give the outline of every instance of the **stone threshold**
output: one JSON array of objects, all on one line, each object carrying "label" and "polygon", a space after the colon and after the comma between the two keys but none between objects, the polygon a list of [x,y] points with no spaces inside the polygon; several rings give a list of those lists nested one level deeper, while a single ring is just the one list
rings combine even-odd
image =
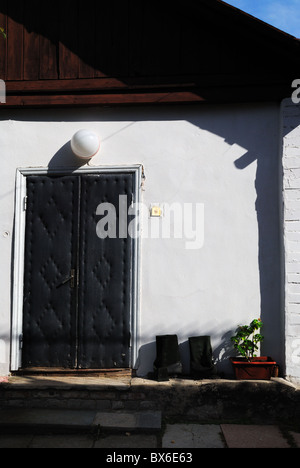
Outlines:
[{"label": "stone threshold", "polygon": [[73,387],[79,389],[80,387],[87,388],[94,388],[108,389],[112,387],[122,390],[134,389],[135,387],[156,388],[194,388],[211,385],[215,387],[223,386],[234,387],[254,386],[256,387],[285,386],[300,391],[300,387],[282,378],[276,377],[268,381],[260,380],[246,380],[240,381],[233,379],[209,379],[195,380],[191,378],[171,378],[167,381],[163,382],[159,382],[155,380],[139,377],[134,377],[128,374],[115,376],[107,375],[92,375],[88,374],[79,375],[61,374],[43,375],[27,374],[25,375],[11,375],[7,380],[0,384],[0,388],[25,388],[29,389],[34,388],[46,388],[50,387],[63,388]]}]

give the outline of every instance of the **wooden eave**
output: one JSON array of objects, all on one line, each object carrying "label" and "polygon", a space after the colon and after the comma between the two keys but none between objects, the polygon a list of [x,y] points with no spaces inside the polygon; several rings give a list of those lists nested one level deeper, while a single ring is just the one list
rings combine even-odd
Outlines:
[{"label": "wooden eave", "polygon": [[[300,41],[218,0],[185,1],[173,0],[169,9],[167,0],[160,7],[160,17],[156,15],[154,1],[150,4],[129,0],[106,2],[104,11],[107,21],[102,23],[101,37],[97,37],[96,19],[90,15],[85,0],[53,0],[47,17],[39,0],[0,0],[0,24],[8,31],[8,40],[0,40],[0,76],[6,83],[7,101],[1,108],[22,107],[92,106],[186,103],[270,101],[279,101],[291,95],[291,83],[300,73]],[[99,13],[99,2],[88,0],[95,10]],[[78,40],[78,27],[88,24]],[[23,6],[29,3],[37,7],[28,10]],[[90,19],[92,23],[82,23],[81,19]],[[163,29],[166,24],[171,28],[167,32]],[[157,32],[152,26],[157,23]]]},{"label": "wooden eave", "polygon": [[200,82],[194,81],[174,83],[170,82],[165,84],[146,86],[142,83],[131,85],[119,79],[113,78],[62,80],[30,81],[12,81],[7,83],[7,103],[2,107],[44,107],[75,106],[112,106],[116,105],[163,104],[214,103],[261,101],[280,101],[284,95],[288,96],[291,92],[290,84],[284,78],[272,78],[272,82],[265,77],[261,79],[251,79],[243,77],[221,77],[217,76]]}]

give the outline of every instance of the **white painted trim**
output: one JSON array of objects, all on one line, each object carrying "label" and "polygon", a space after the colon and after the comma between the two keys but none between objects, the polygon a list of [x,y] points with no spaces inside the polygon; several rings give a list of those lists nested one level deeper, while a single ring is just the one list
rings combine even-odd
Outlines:
[{"label": "white painted trim", "polygon": [[[23,292],[24,270],[25,237],[26,221],[26,212],[24,209],[24,200],[26,196],[26,176],[32,175],[65,174],[103,173],[112,172],[126,173],[133,172],[135,176],[134,179],[134,200],[137,205],[140,201],[142,177],[142,165],[132,165],[130,166],[110,166],[75,168],[18,168],[16,175],[15,219],[15,224],[13,285],[12,316],[11,359],[11,371],[17,371],[21,367],[22,357],[22,351],[20,345],[20,338],[23,328]],[[133,369],[137,361],[138,351],[139,329],[140,289],[140,236],[136,235],[133,241],[133,258],[131,316],[131,332],[132,338],[131,366]],[[138,230],[137,209],[135,211],[135,232]]]},{"label": "white painted trim", "polygon": [[139,346],[140,330],[140,303],[141,305],[140,296],[141,262],[141,237],[138,233],[138,223],[142,221],[137,219],[137,206],[141,201],[141,195],[143,168],[141,165],[136,169],[135,182],[135,192],[134,196],[136,205],[135,214],[135,234],[133,242],[133,263],[134,269],[132,277],[133,279],[133,285],[132,289],[133,293],[132,304],[132,318],[131,322],[132,330],[132,353],[131,360],[132,368],[135,368],[137,363]]},{"label": "white painted trim", "polygon": [[24,201],[26,194],[26,180],[21,171],[17,170],[16,179],[15,215],[14,248],[13,290],[12,318],[11,355],[11,370],[14,371],[18,370],[21,364],[21,357],[20,338],[22,334],[23,316],[23,288],[24,266],[25,229],[25,225],[26,213],[24,209]]}]

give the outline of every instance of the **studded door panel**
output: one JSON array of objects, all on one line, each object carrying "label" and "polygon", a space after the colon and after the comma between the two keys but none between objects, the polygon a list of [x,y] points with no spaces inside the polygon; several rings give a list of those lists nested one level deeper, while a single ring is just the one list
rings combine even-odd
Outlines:
[{"label": "studded door panel", "polygon": [[73,367],[75,363],[75,354],[76,326],[75,290],[71,286],[71,281],[67,281],[76,263],[77,241],[77,219],[78,177],[66,177],[52,178],[45,176],[33,176],[27,178],[27,203],[26,226],[24,290],[23,323],[23,351],[22,355],[23,367]]},{"label": "studded door panel", "polygon": [[[130,318],[131,280],[132,267],[131,262],[131,239],[123,233],[124,238],[119,238],[119,222],[121,214],[123,220],[127,215],[129,205],[132,199],[133,185],[132,175],[121,174],[102,174],[82,176],[80,227],[81,225],[81,240],[79,302],[79,356],[78,363],[79,367],[88,368],[120,368],[129,367]],[[115,208],[116,218],[116,238],[112,238],[112,232],[105,239],[101,239],[96,232],[97,224],[103,217],[97,215],[97,207],[102,203],[108,203],[112,206],[110,212],[112,216]],[[123,213],[119,212],[119,195],[124,197],[120,205],[124,207]],[[114,224],[113,216],[110,221]],[[108,212],[104,212],[106,217]]]}]

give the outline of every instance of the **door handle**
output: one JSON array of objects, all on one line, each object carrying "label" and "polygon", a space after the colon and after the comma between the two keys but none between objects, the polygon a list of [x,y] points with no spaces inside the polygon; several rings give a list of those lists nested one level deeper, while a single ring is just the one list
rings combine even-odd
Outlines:
[{"label": "door handle", "polygon": [[69,282],[71,282],[71,288],[74,288],[75,286],[75,280],[76,270],[72,268],[70,276],[64,279],[57,287],[63,286]]}]

